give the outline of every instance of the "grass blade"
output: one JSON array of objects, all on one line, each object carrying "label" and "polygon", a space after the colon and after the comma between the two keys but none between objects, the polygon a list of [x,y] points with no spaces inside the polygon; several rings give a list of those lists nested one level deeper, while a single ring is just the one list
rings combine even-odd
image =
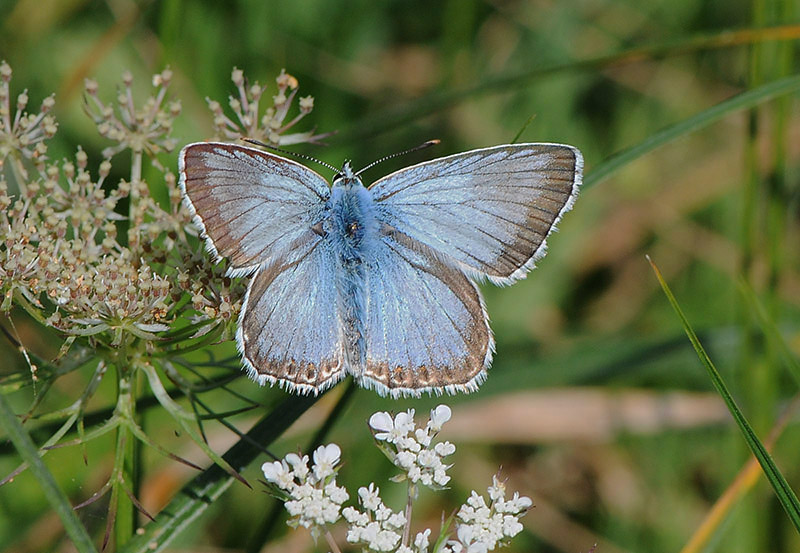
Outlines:
[{"label": "grass blade", "polygon": [[614,154],[593,168],[586,177],[583,182],[584,189],[603,180],[619,169],[660,146],[668,142],[707,126],[734,112],[748,109],[778,96],[800,90],[800,76],[797,75],[780,79],[736,95],[717,104],[689,118],[664,128],[656,132],[640,143]]},{"label": "grass blade", "polygon": [[561,73],[593,70],[648,60],[683,55],[689,53],[770,41],[791,41],[800,37],[800,25],[790,24],[771,27],[715,31],[644,46],[638,46],[608,54],[604,54],[586,59],[543,65],[517,73],[493,77],[469,87],[431,94],[390,110],[384,110],[360,120],[350,128],[340,131],[331,143],[350,143],[367,139],[388,130],[404,126],[430,115],[453,107],[465,101],[484,96],[523,88],[538,79]]},{"label": "grass blade", "polygon": [[3,394],[0,394],[0,426],[5,429],[11,441],[41,486],[46,498],[63,523],[66,531],[75,547],[79,552],[96,553],[96,549],[84,526],[73,509],[68,499],[56,482],[52,474],[45,465],[39,454],[37,447],[14,413]]},{"label": "grass blade", "polygon": [[687,335],[701,361],[706,368],[713,383],[718,392],[722,397],[743,435],[748,446],[754,454],[783,507],[798,533],[800,533],[800,502],[780,471],[740,410],[716,368],[700,343],[694,331],[654,262],[648,257],[648,261],[651,265],[661,286],[671,305],[680,319]]}]

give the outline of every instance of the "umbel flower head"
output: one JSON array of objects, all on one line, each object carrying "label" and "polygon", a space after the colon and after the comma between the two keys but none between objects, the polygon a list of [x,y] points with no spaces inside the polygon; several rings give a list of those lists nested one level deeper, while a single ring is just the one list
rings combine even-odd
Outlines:
[{"label": "umbel flower head", "polygon": [[[44,159],[47,149],[46,140],[53,137],[57,130],[57,122],[50,112],[55,104],[54,95],[50,95],[43,100],[38,113],[29,113],[25,111],[29,102],[28,90],[24,90],[17,96],[13,111],[11,105],[10,83],[12,75],[12,68],[3,60],[0,64],[0,167],[7,157],[21,158],[27,160]],[[17,164],[22,177],[27,177],[27,170],[23,164]],[[24,186],[24,179],[19,183]]]},{"label": "umbel flower head", "polygon": [[[341,507],[350,495],[335,482],[341,455],[340,448],[334,444],[319,447],[314,453],[314,465],[308,468],[308,457],[292,453],[282,460],[265,463],[262,468],[266,479],[276,496],[282,499],[290,516],[288,523],[292,527],[303,526],[310,529],[315,537],[323,535],[334,551],[339,551],[329,527],[343,518],[348,526],[346,537],[347,543],[360,545],[366,552],[429,553],[431,531],[430,527],[411,535],[411,515],[418,484],[438,490],[450,480],[445,471],[453,465],[445,465],[440,459],[455,452],[455,446],[447,442],[436,442],[436,437],[451,416],[451,409],[444,404],[432,410],[425,426],[415,426],[413,409],[393,416],[386,412],[374,413],[369,420],[369,425],[378,446],[402,472],[402,477],[394,481],[406,481],[408,488],[406,509],[396,511],[385,504],[375,483],[360,487],[357,494],[358,506]],[[436,553],[484,553],[504,546],[523,529],[520,519],[532,505],[530,498],[515,493],[507,500],[505,484],[496,475],[487,490],[488,500],[475,491],[442,528],[454,530],[448,535],[440,536],[436,543]]]},{"label": "umbel flower head", "polygon": [[380,448],[395,465],[404,471],[397,479],[401,480],[407,478],[414,484],[418,484],[435,489],[442,489],[451,479],[445,472],[451,466],[444,463],[443,459],[455,452],[455,446],[449,442],[433,443],[442,427],[451,417],[451,409],[444,404],[431,411],[431,417],[425,428],[416,428],[414,424],[414,409],[399,413],[393,417],[388,412],[379,412],[372,415],[369,420],[369,425]]},{"label": "umbel flower head", "polygon": [[314,106],[313,96],[300,97],[298,101],[299,113],[287,122],[286,120],[298,91],[298,80],[284,71],[276,78],[277,94],[272,97],[272,105],[261,114],[260,102],[267,88],[258,83],[248,84],[242,70],[234,67],[231,78],[237,89],[237,96],[229,96],[228,103],[234,114],[234,120],[226,116],[220,102],[206,98],[207,102],[213,114],[217,140],[235,140],[245,137],[276,146],[303,143],[317,143],[333,133],[315,134],[313,130],[299,133],[285,134],[311,112]]},{"label": "umbel flower head", "polygon": [[272,483],[285,500],[285,505],[291,516],[289,524],[293,526],[302,526],[313,530],[338,520],[342,503],[349,498],[346,490],[336,484],[336,473],[340,459],[341,451],[338,445],[330,444],[316,449],[313,455],[314,465],[309,469],[309,457],[290,453],[281,461],[263,463],[262,470],[267,481]]}]

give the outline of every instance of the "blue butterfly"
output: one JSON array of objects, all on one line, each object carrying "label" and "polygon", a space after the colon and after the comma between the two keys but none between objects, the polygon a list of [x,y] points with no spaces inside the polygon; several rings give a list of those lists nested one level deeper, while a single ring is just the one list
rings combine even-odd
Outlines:
[{"label": "blue butterfly", "polygon": [[194,143],[180,151],[180,189],[209,250],[218,258],[229,258],[232,276],[252,275],[242,307],[236,339],[247,372],[258,384],[276,383],[293,392],[318,395],[350,373],[361,386],[395,397],[475,391],[485,379],[495,348],[483,300],[475,282],[484,279],[505,286],[523,277],[546,252],[546,239],[562,216],[574,203],[582,177],[583,159],[577,148],[559,144],[517,144],[478,149],[414,165],[384,177],[366,189],[347,161],[330,184],[319,174],[294,161],[261,150],[225,143]]}]

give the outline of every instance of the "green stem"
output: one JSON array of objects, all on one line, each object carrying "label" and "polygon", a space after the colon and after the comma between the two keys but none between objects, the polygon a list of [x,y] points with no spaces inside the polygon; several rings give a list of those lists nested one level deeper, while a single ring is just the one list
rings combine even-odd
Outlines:
[{"label": "green stem", "polygon": [[[115,464],[112,484],[115,488],[121,488],[127,481],[132,489],[136,489],[133,485],[136,472],[135,468],[136,454],[136,440],[127,424],[120,424],[117,429],[116,452]],[[114,523],[114,532],[117,549],[128,542],[134,534],[136,527],[136,510],[133,503],[126,493],[116,493],[116,517]],[[117,404],[117,414],[124,420],[133,421],[135,404],[131,389],[131,375],[129,371],[128,374],[121,374],[118,381],[119,388]],[[127,372],[128,368],[117,367],[120,373]]]},{"label": "green stem", "polygon": [[407,547],[410,539],[413,502],[417,494],[416,486],[409,479],[408,487],[407,502],[405,510],[406,523],[405,524],[402,539],[402,545]]}]

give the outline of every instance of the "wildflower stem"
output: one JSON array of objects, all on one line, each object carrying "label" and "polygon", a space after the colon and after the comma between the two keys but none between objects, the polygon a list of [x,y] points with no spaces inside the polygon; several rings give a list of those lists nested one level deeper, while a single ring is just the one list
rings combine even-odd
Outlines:
[{"label": "wildflower stem", "polygon": [[19,290],[14,290],[14,302],[21,307],[35,320],[42,325],[46,325],[47,318],[44,316],[43,312],[30,302]]},{"label": "wildflower stem", "polygon": [[413,501],[417,493],[416,486],[409,479],[407,503],[405,510],[406,521],[402,538],[402,545],[407,547],[410,539],[411,521]]},{"label": "wildflower stem", "polygon": [[18,188],[21,195],[24,195],[26,191],[26,187],[28,179],[28,174],[19,155],[14,155],[15,153],[9,156],[11,169]]},{"label": "wildflower stem", "polygon": [[[140,196],[140,189],[142,173],[142,150],[132,149],[132,159],[130,191],[129,218],[130,229],[139,229],[141,223]],[[141,246],[137,234],[135,242],[129,239],[129,244],[132,249],[138,251]]]},{"label": "wildflower stem", "polygon": [[331,548],[331,553],[341,553],[341,549],[339,547],[329,529],[324,531],[324,536],[328,544]]},{"label": "wildflower stem", "polygon": [[[136,450],[135,452],[136,442],[127,424],[119,424],[117,431],[117,437],[115,465],[112,477],[112,484],[116,489],[125,482],[133,483],[135,472]],[[135,506],[126,493],[116,493],[116,518],[114,522],[114,532],[116,540],[116,548],[129,541],[135,532],[136,514]],[[134,404],[131,389],[130,376],[121,374],[118,381],[118,391],[117,412],[123,420],[133,421],[134,411]],[[120,374],[128,368],[117,367]]]}]

